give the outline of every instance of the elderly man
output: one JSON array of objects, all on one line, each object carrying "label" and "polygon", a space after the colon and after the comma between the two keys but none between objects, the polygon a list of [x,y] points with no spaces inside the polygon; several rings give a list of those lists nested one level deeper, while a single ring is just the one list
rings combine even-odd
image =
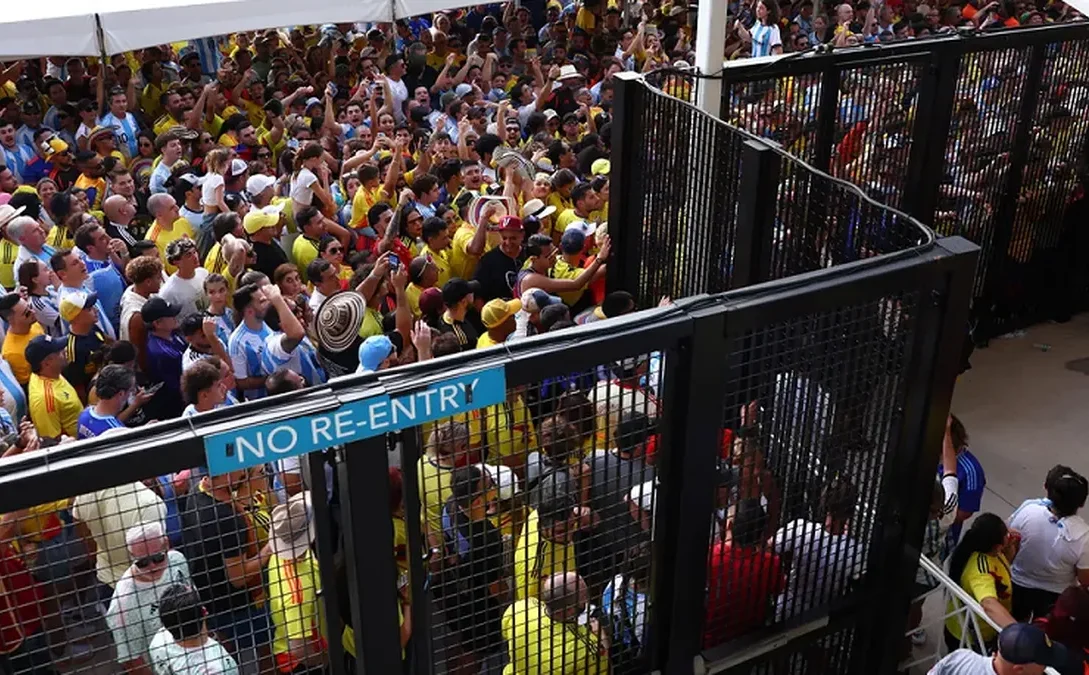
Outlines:
[{"label": "elderly man", "polygon": [[171,549],[162,523],[158,521],[140,523],[128,529],[125,534],[126,549],[132,563],[117,582],[106,616],[107,623],[112,633],[117,652],[117,660],[127,672],[147,672],[150,665],[149,648],[152,639],[163,626],[159,616],[159,597],[162,592],[176,584],[189,585],[190,577],[187,561],[181,552]]},{"label": "elderly man", "polygon": [[126,198],[120,195],[112,195],[103,200],[103,210],[105,217],[104,227],[110,238],[122,240],[128,248],[130,258],[135,256],[133,248],[137,242],[136,238],[130,233],[128,228],[134,221],[136,210],[135,206]]},{"label": "elderly man", "polygon": [[46,233],[40,222],[28,216],[20,216],[13,219],[7,226],[8,237],[20,246],[15,260],[14,269],[17,277],[19,267],[28,260],[37,259],[48,267],[50,259],[55,250],[46,244]]},{"label": "elderly man", "polygon": [[513,603],[505,612],[502,621],[503,636],[507,641],[513,673],[520,675],[563,675],[604,674],[609,672],[609,640],[596,619],[581,616],[589,601],[588,587],[577,573],[556,573],[542,580],[539,599],[527,598]]}]

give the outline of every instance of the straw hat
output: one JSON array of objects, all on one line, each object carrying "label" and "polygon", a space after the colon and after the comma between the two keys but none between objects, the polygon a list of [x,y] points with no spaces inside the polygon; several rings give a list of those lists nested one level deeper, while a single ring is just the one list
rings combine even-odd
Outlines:
[{"label": "straw hat", "polygon": [[278,505],[272,512],[270,536],[269,540],[273,553],[282,558],[293,559],[301,557],[309,550],[310,543],[314,538],[314,525],[311,515],[311,507],[310,492],[306,491],[290,498],[286,504]]},{"label": "straw hat", "polygon": [[315,320],[315,328],[319,344],[330,352],[339,353],[351,348],[355,342],[366,311],[366,300],[357,292],[341,292],[328,297],[319,307]]}]

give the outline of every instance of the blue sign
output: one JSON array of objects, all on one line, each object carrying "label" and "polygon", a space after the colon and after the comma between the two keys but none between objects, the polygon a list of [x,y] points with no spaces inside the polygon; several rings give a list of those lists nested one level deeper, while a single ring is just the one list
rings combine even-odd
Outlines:
[{"label": "blue sign", "polygon": [[204,441],[209,474],[217,475],[408,428],[503,402],[506,397],[505,367],[499,366],[432,383],[421,389],[398,396],[382,394],[345,404],[333,411],[255,426],[247,427],[206,437]]}]

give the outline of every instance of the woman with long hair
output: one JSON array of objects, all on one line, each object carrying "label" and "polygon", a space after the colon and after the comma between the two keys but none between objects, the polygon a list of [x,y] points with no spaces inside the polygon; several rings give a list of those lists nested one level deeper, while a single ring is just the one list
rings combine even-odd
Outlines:
[{"label": "woman with long hair", "polygon": [[321,203],[317,206],[325,213],[334,208],[335,202],[329,190],[329,170],[323,159],[325,151],[319,143],[309,143],[296,153],[293,162],[291,180],[290,194],[293,204],[294,212],[299,212],[303,207],[312,205],[315,198]]},{"label": "woman with long hair", "polygon": [[742,40],[751,43],[752,57],[759,57],[782,53],[782,41],[779,26],[779,17],[778,4],[770,0],[757,3],[756,10],[757,20],[750,31],[739,21],[735,22],[736,29]]},{"label": "woman with long hair", "polygon": [[344,256],[345,250],[343,245],[334,237],[326,234],[320,241],[318,247],[318,252],[320,257],[332,263],[336,267],[338,277],[341,281],[341,288],[346,289],[348,280],[353,276],[353,272],[352,268],[344,263]]},{"label": "woman with long hair", "polygon": [[537,233],[529,238],[525,250],[528,258],[523,268],[516,277],[514,296],[519,298],[523,292],[532,288],[538,288],[550,294],[580,290],[585,288],[608,257],[610,250],[610,244],[607,239],[602,245],[597,258],[574,279],[559,279],[551,277],[551,271],[556,259],[557,249],[550,236]]},{"label": "woman with long hair", "polygon": [[[983,513],[975,519],[951,555],[949,565],[949,576],[980,604],[989,618],[1001,628],[1016,622],[1011,613],[1013,604],[1013,588],[1011,572],[1011,561],[1016,554],[1018,539],[1016,533],[1012,536],[1004,521],[993,513]],[[955,614],[946,620],[944,635],[948,650],[953,651],[961,647],[961,642],[970,643],[973,637],[959,617]],[[986,623],[980,625],[980,636],[988,646],[993,643],[998,634]],[[959,602],[951,598],[949,612],[959,608]]]}]

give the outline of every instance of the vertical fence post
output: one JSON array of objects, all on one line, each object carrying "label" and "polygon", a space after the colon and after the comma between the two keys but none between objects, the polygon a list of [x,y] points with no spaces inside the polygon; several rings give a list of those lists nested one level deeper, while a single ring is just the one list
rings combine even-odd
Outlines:
[{"label": "vertical fence post", "polygon": [[719,306],[692,311],[694,330],[691,340],[666,357],[666,387],[673,387],[675,400],[666,410],[667,420],[663,429],[658,502],[656,506],[653,595],[656,600],[654,617],[655,661],[667,675],[693,673],[693,659],[701,652],[705,602],[708,542],[710,537],[726,382],[727,357],[723,350],[726,312]]},{"label": "vertical fence post", "polygon": [[929,271],[936,281],[920,297],[919,320],[915,328],[915,341],[910,348],[910,364],[904,371],[914,375],[906,384],[907,397],[900,415],[900,432],[883,492],[887,495],[883,517],[882,558],[873,568],[880,571],[880,587],[872,595],[869,625],[881,627],[874,631],[865,672],[895,672],[904,635],[899,626],[905,626],[929,510],[936,469],[955,382],[960,369],[965,332],[979,247],[960,237],[941,239],[942,259],[936,260]]},{"label": "vertical fence post", "polygon": [[815,150],[813,158],[813,166],[818,169],[827,173],[831,173],[831,162],[832,150],[835,140],[835,132],[838,113],[841,77],[840,67],[834,57],[829,57],[829,64],[822,74],[815,140]]},{"label": "vertical fence post", "polygon": [[346,559],[348,567],[348,585],[357,661],[365,673],[399,673],[402,669],[398,620],[397,573],[393,553],[393,528],[389,510],[389,486],[386,436],[381,435],[348,444],[343,451],[339,467],[339,475]]},{"label": "vertical fence post", "polygon": [[1032,125],[1041,86],[1047,43],[1040,42],[1033,46],[1026,76],[1016,131],[1011,149],[1005,187],[994,217],[994,232],[985,283],[982,293],[984,311],[981,317],[981,324],[978,329],[979,337],[986,339],[996,335],[995,299],[1004,280],[1007,256],[1030,147]]},{"label": "vertical fence post", "polygon": [[771,257],[781,166],[779,154],[764,142],[747,139],[742,146],[742,156],[737,223],[731,288],[739,288],[769,280],[771,273]]},{"label": "vertical fence post", "polygon": [[642,173],[643,167],[639,157],[644,148],[645,139],[644,129],[647,89],[640,76],[633,73],[617,73],[614,77],[614,100],[611,142],[611,154],[609,220],[609,233],[614,253],[607,266],[607,287],[609,291],[626,290],[636,295],[636,302],[639,303],[639,276],[642,265],[639,254],[639,245],[643,232],[643,205],[646,198]]},{"label": "vertical fence post", "polygon": [[411,602],[413,633],[412,645],[413,651],[413,672],[432,673],[433,649],[432,618],[430,594],[424,587],[427,576],[423,554],[430,546],[422,530],[422,497],[420,493],[419,470],[418,462],[421,456],[420,440],[421,428],[415,427],[402,431],[401,436],[401,460],[409,569],[411,588]]},{"label": "vertical fence post", "polygon": [[316,535],[314,545],[319,562],[321,587],[320,596],[323,601],[324,620],[328,630],[328,649],[331,672],[338,673],[342,671],[344,660],[343,644],[340,638],[343,627],[338,601],[340,594],[348,592],[346,588],[339,588],[335,566],[338,533],[333,526],[333,520],[329,503],[330,496],[325,474],[326,452],[312,452],[307,455],[301,463],[306,484],[310,491]]},{"label": "vertical fence post", "polygon": [[938,204],[938,195],[945,167],[945,155],[952,118],[961,58],[965,43],[960,40],[950,43],[939,43],[934,46],[916,105],[917,117],[913,125],[911,151],[904,190],[903,210],[924,223],[931,224]]}]

